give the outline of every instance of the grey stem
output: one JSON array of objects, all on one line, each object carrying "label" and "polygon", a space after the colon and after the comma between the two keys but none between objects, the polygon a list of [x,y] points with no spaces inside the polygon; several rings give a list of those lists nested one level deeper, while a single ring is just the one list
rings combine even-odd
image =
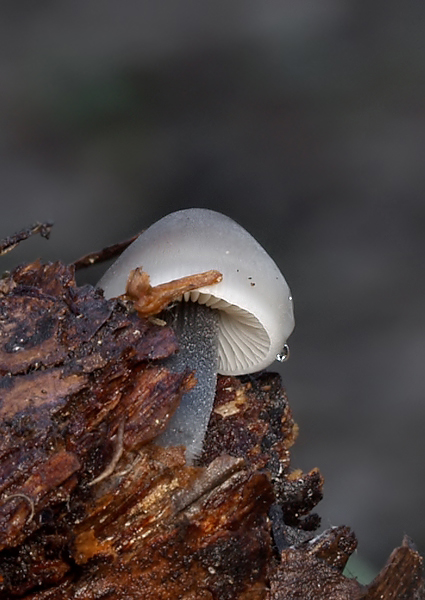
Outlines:
[{"label": "grey stem", "polygon": [[183,395],[180,405],[168,423],[167,428],[156,440],[160,445],[167,446],[182,445],[186,446],[186,460],[189,465],[200,455],[206,431],[212,410],[215,396],[218,360],[218,328],[219,316],[218,311],[194,302],[182,302],[177,303],[174,308],[162,315],[173,328],[177,335],[180,348],[178,353],[166,361],[167,367],[174,372],[181,372],[187,369],[195,372],[197,383],[193,389]]}]

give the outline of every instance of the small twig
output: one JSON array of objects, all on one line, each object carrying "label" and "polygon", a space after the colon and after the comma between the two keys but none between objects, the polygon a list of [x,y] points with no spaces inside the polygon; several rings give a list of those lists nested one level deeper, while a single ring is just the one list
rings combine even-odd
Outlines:
[{"label": "small twig", "polygon": [[116,442],[113,456],[108,466],[103,470],[101,474],[87,484],[90,487],[98,483],[112,474],[122,455],[123,449],[123,443],[124,427],[125,423],[124,418],[119,425],[116,436]]},{"label": "small twig", "polygon": [[38,233],[44,238],[48,239],[50,234],[53,223],[51,222],[47,222],[43,223],[36,223],[30,227],[22,230],[0,241],[0,256],[5,254],[9,252],[15,248],[19,243]]},{"label": "small twig", "polygon": [[139,267],[131,271],[127,284],[126,291],[126,296],[134,302],[134,307],[140,316],[144,317],[148,317],[159,313],[174,301],[175,301],[185,293],[205,286],[209,286],[221,282],[223,277],[221,273],[215,270],[211,270],[201,273],[194,274],[152,287],[150,284],[150,276]]},{"label": "small twig", "polygon": [[118,243],[107,247],[99,251],[88,254],[77,260],[73,264],[75,270],[77,270],[108,260],[117,256],[123,252],[138,236],[138,234],[123,242]]},{"label": "small twig", "polygon": [[35,506],[34,502],[30,497],[23,493],[14,493],[9,495],[4,499],[7,501],[11,499],[16,497],[20,497],[26,500],[29,504],[31,509],[29,517],[27,519],[27,523],[31,522],[35,514]]}]

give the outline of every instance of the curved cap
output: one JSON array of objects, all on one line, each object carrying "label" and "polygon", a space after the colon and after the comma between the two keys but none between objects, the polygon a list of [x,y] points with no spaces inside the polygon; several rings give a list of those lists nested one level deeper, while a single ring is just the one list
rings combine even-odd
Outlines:
[{"label": "curved cap", "polygon": [[270,365],[281,351],[294,327],[293,305],[289,287],[277,266],[260,244],[244,229],[229,217],[211,210],[197,208],[178,211],[168,215],[149,227],[129,246],[99,281],[99,287],[103,288],[107,299],[124,293],[130,271],[141,266],[149,275],[153,286],[186,276],[214,269],[223,273],[223,280],[217,284],[200,288],[185,295],[184,299],[205,304],[220,311],[219,348],[219,363],[218,372],[225,375],[238,375],[250,373],[263,369]]}]

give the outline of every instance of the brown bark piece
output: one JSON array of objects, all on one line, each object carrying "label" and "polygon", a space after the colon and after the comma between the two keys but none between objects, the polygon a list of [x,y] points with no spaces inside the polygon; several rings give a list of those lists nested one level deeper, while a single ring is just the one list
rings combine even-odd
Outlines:
[{"label": "brown bark piece", "polygon": [[[71,496],[77,487],[95,478],[111,460],[120,423],[124,422],[123,445],[130,451],[136,451],[164,428],[188,382],[188,376],[171,374],[162,366],[154,367],[152,361],[168,356],[178,348],[172,330],[142,320],[115,301],[107,302],[99,292],[88,287],[76,288],[71,269],[58,263],[44,266],[34,263],[17,269],[3,281],[0,297],[0,548],[6,552],[0,562],[5,569],[0,580],[0,589],[7,598],[12,589],[23,590],[31,586],[37,567],[31,557],[46,556],[33,537],[39,535],[45,541],[44,521],[65,519],[69,514]],[[57,561],[58,570],[62,573],[70,568]],[[18,569],[24,554],[27,558],[25,569]],[[38,573],[37,582],[44,583],[43,575]]]},{"label": "brown bark piece", "polygon": [[268,468],[274,477],[289,473],[290,458],[289,450],[295,441],[297,434],[297,427],[293,420],[288,401],[278,375],[271,373],[265,373],[254,378],[248,377],[240,379],[227,376],[219,377],[214,408],[210,420],[200,464],[207,464],[220,455],[225,454],[244,458],[253,469]]},{"label": "brown bark piece", "polygon": [[298,431],[297,425],[294,423],[286,394],[282,387],[280,377],[273,373],[264,373],[254,377],[246,377],[239,379],[226,376],[218,379],[214,408],[206,435],[204,447],[199,464],[207,464],[220,455],[227,454],[243,458],[252,469],[267,469],[273,483],[275,499],[279,509],[279,514],[274,511],[281,523],[273,521],[273,525],[282,529],[281,534],[289,544],[304,539],[301,530],[316,530],[320,523],[318,516],[310,512],[322,498],[323,480],[317,468],[306,474],[290,469],[290,447],[294,444]]},{"label": "brown bark piece", "polygon": [[425,599],[425,587],[423,577],[423,559],[417,552],[409,538],[405,536],[402,545],[393,551],[386,565],[370,585],[367,592],[361,600],[421,600]]},{"label": "brown bark piece", "polygon": [[283,552],[280,568],[274,572],[270,579],[270,592],[267,597],[268,600],[361,600],[362,588],[355,580],[351,580],[345,577],[338,571],[319,559],[304,552],[300,549],[294,548],[289,548]]},{"label": "brown bark piece", "polygon": [[331,528],[309,542],[304,547],[306,554],[317,558],[324,561],[330,566],[342,572],[346,565],[349,558],[357,547],[357,540],[353,532],[347,526],[340,526]]}]

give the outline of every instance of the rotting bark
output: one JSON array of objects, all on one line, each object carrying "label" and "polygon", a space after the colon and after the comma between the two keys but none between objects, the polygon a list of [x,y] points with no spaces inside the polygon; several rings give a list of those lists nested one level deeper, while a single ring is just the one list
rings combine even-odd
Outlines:
[{"label": "rotting bark", "polygon": [[289,450],[298,433],[278,375],[270,373],[241,378],[219,377],[214,411],[198,467],[185,466],[183,448],[160,448],[154,444],[185,390],[196,382],[190,373],[171,374],[161,362],[178,349],[173,331],[150,318],[140,318],[125,299],[106,301],[100,292],[89,286],[76,287],[72,269],[59,263],[43,265],[37,262],[18,268],[0,283],[0,599],[154,599],[241,600],[328,599],[423,598],[422,560],[408,540],[392,554],[388,565],[368,588],[342,575],[342,571],[357,542],[348,527],[333,528],[313,538],[320,519],[311,512],[322,497],[322,479],[317,468],[306,474],[291,470]]}]

